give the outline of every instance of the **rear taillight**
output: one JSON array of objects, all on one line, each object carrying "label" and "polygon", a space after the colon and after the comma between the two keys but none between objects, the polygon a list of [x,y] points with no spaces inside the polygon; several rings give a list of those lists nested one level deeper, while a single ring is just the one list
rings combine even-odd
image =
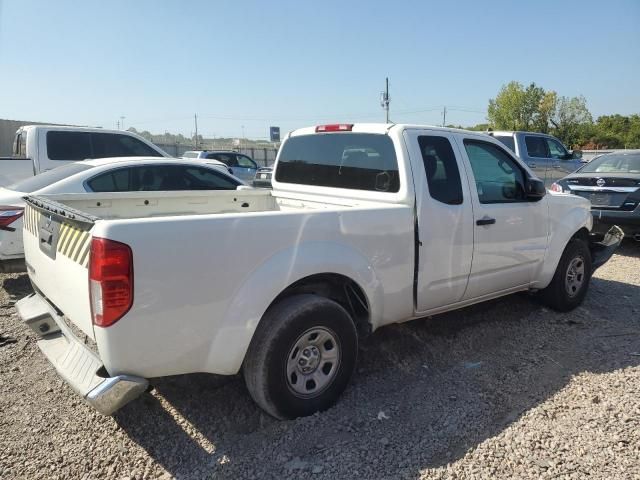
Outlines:
[{"label": "rear taillight", "polygon": [[348,131],[352,131],[353,124],[331,124],[327,125],[321,125],[317,126],[315,130],[317,133],[322,132],[335,132]]},{"label": "rear taillight", "polygon": [[112,325],[125,315],[131,307],[133,302],[133,266],[132,251],[128,245],[116,241],[94,237],[91,242],[89,265],[89,284],[92,318],[95,326],[106,327]]},{"label": "rear taillight", "polygon": [[15,231],[15,228],[9,226],[21,217],[23,216],[24,210],[22,207],[0,206],[0,230]]}]

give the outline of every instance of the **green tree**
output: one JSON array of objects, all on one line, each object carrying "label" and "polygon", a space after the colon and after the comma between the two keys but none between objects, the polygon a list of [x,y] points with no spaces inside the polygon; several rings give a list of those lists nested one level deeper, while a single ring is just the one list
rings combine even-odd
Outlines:
[{"label": "green tree", "polygon": [[563,97],[558,98],[556,108],[554,113],[550,120],[553,126],[552,133],[563,141],[566,145],[579,145],[584,140],[582,135],[585,127],[593,122],[591,114],[586,105],[586,100],[584,96],[572,97]]},{"label": "green tree", "polygon": [[558,101],[556,91],[546,91],[542,97],[538,105],[538,111],[537,120],[535,126],[536,131],[544,133],[549,133],[551,125],[551,120],[556,110]]},{"label": "green tree", "polygon": [[502,87],[495,99],[490,99],[488,109],[488,120],[492,128],[498,129],[521,130],[530,130],[536,127],[540,121],[540,106],[544,99],[546,92],[534,83],[525,88],[519,82],[513,81]]}]

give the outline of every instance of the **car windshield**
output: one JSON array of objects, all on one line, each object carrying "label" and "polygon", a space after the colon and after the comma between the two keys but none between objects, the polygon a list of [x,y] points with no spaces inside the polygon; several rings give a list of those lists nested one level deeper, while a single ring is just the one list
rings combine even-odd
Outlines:
[{"label": "car windshield", "polygon": [[7,187],[7,189],[26,193],[30,193],[34,192],[75,174],[93,168],[93,166],[81,163],[70,163],[42,173],[32,177],[27,178]]},{"label": "car windshield", "polygon": [[627,173],[640,174],[640,153],[627,154],[625,153],[613,153],[611,154],[604,155],[593,160],[581,169],[579,173]]}]

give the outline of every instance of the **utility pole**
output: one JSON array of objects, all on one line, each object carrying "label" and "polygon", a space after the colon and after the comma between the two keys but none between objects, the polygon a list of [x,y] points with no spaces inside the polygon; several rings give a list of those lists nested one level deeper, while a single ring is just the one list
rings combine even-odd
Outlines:
[{"label": "utility pole", "polygon": [[120,122],[118,119],[117,124],[117,128],[119,131],[120,127]]},{"label": "utility pole", "polygon": [[123,131],[124,129],[124,119],[127,117],[123,116],[120,116],[120,121],[121,119],[120,126]]},{"label": "utility pole", "polygon": [[446,115],[447,111],[446,106],[444,106],[443,111],[443,119],[442,126],[445,127],[446,125]]},{"label": "utility pole", "polygon": [[389,81],[387,76],[386,78],[386,84],[385,91],[381,92],[381,106],[385,109],[386,115],[386,123],[389,123],[389,105],[390,101],[389,90]]},{"label": "utility pole", "polygon": [[195,149],[198,150],[198,131],[197,118],[197,114],[194,114],[195,132]]}]

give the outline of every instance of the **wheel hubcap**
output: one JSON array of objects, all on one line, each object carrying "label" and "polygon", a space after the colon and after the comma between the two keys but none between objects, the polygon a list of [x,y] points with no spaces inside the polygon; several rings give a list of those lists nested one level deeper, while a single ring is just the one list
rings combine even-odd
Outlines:
[{"label": "wheel hubcap", "polygon": [[569,297],[574,297],[580,291],[585,279],[585,265],[583,257],[579,256],[572,259],[568,267],[565,279],[565,287]]},{"label": "wheel hubcap", "polygon": [[334,379],[337,372],[341,356],[340,349],[335,333],[325,327],[315,327],[308,330],[298,338],[289,352],[287,359],[287,384],[291,391],[298,397],[312,397],[318,395],[328,387]]}]

